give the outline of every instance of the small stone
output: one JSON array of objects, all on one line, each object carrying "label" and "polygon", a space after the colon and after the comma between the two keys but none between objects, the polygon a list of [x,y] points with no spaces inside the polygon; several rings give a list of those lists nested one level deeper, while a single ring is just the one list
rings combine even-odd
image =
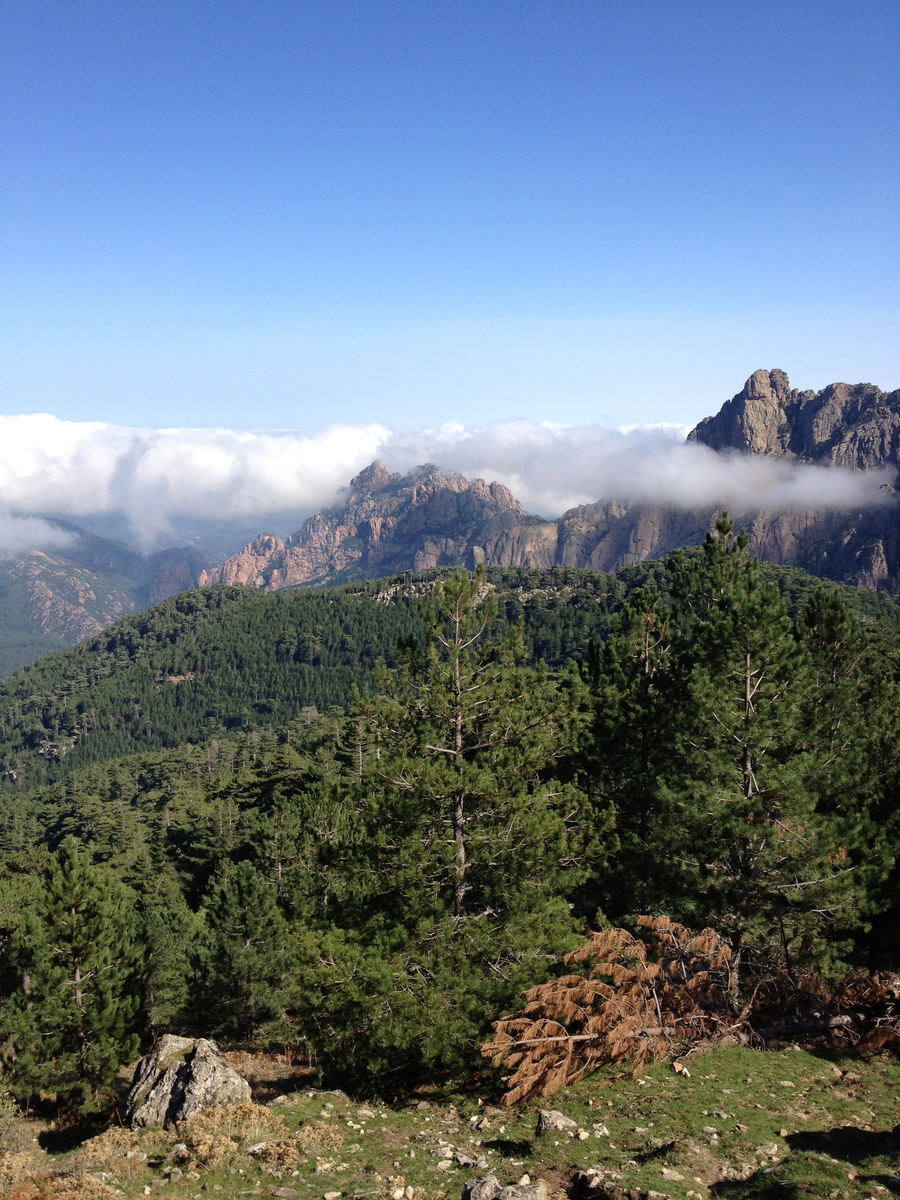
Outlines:
[{"label": "small stone", "polygon": [[795,1088],[795,1084],[791,1081],[784,1080],[780,1081],[780,1086],[784,1088]]},{"label": "small stone", "polygon": [[602,1138],[610,1136],[610,1132],[607,1126],[601,1123],[595,1123],[592,1127],[595,1138]]},{"label": "small stone", "polygon": [[772,1143],[760,1146],[755,1152],[756,1156],[761,1157],[776,1157],[779,1152],[778,1144]]},{"label": "small stone", "polygon": [[179,1167],[174,1167],[169,1170],[169,1181],[172,1183],[178,1183],[183,1177],[183,1172]]},{"label": "small stone", "polygon": [[479,1163],[480,1159],[461,1150],[457,1150],[452,1153],[452,1158],[459,1167],[464,1168],[477,1168]]},{"label": "small stone", "polygon": [[676,1170],[667,1167],[663,1167],[660,1172],[665,1180],[674,1182],[683,1180],[684,1176]]},{"label": "small stone", "polygon": [[600,1190],[605,1184],[607,1176],[603,1168],[596,1166],[576,1173],[573,1180],[576,1188],[576,1194],[582,1195]]},{"label": "small stone", "polygon": [[470,1180],[465,1183],[462,1194],[463,1200],[494,1200],[503,1188],[495,1175],[489,1174],[483,1178]]},{"label": "small stone", "polygon": [[580,1129],[577,1135],[579,1140],[583,1141],[589,1139],[590,1135],[586,1130]]},{"label": "small stone", "polygon": [[577,1123],[557,1110],[541,1110],[538,1115],[536,1134],[539,1136],[548,1132],[572,1130],[577,1129]]},{"label": "small stone", "polygon": [[779,1137],[785,1138],[789,1136],[790,1131],[786,1128],[782,1128],[779,1132]]},{"label": "small stone", "polygon": [[718,1132],[716,1128],[711,1126],[704,1126],[702,1131],[708,1134],[715,1134]]},{"label": "small stone", "polygon": [[300,1195],[297,1189],[282,1186],[272,1190],[271,1195],[282,1198],[282,1200],[292,1200],[292,1198]]},{"label": "small stone", "polygon": [[737,1123],[735,1127],[736,1131],[743,1133],[749,1132],[749,1127],[741,1123]]},{"label": "small stone", "polygon": [[517,1182],[517,1186],[523,1187],[524,1186],[526,1187],[531,1185],[531,1181],[530,1177],[526,1172]]},{"label": "small stone", "polygon": [[342,1194],[338,1191],[331,1191],[323,1194],[323,1200],[339,1200]]}]

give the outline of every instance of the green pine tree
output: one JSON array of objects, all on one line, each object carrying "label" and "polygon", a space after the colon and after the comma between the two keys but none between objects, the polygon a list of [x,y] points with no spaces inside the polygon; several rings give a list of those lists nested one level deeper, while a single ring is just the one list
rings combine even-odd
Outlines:
[{"label": "green pine tree", "polygon": [[229,1036],[247,1036],[281,1017],[284,1000],[284,985],[289,972],[288,931],[278,908],[275,889],[250,861],[234,865],[226,864],[214,880],[205,907],[207,935],[199,957],[196,993],[201,1002],[197,1014],[212,1032]]},{"label": "green pine tree", "polygon": [[662,786],[673,761],[677,721],[673,721],[673,663],[678,633],[673,615],[656,590],[639,588],[630,596],[606,645],[589,660],[594,702],[592,723],[588,730],[587,775],[594,807],[599,813],[611,808],[615,824],[615,851],[606,869],[594,873],[581,891],[580,906],[590,920],[598,908],[609,919],[664,908],[681,886],[681,869],[671,855],[671,826],[676,814]]},{"label": "green pine tree", "polygon": [[615,803],[620,846],[609,877],[620,893],[619,912],[666,911],[694,926],[710,923],[733,940],[737,950],[766,967],[827,966],[848,949],[847,928],[859,915],[864,879],[866,783],[850,801],[840,748],[849,740],[862,749],[866,740],[852,709],[860,697],[848,629],[834,614],[826,621],[822,600],[804,633],[794,627],[776,586],[765,581],[746,549],[747,535],[734,535],[732,523],[724,516],[699,552],[683,552],[671,559],[671,603],[663,607],[655,596],[634,595],[603,657],[595,682],[596,709],[594,777],[597,788]]},{"label": "green pine tree", "polygon": [[[481,571],[471,576],[460,570],[437,584],[424,609],[429,638],[424,650],[409,646],[400,669],[378,673],[378,695],[358,700],[347,724],[345,788],[364,834],[345,848],[344,874],[356,884],[346,891],[336,919],[346,936],[328,978],[370,978],[367,1019],[358,1023],[355,1039],[340,1042],[351,1066],[360,1071],[416,1072],[466,1062],[492,1018],[546,971],[548,961],[567,947],[574,926],[565,896],[584,876],[589,848],[584,797],[565,775],[565,762],[579,741],[578,680],[520,666],[524,653],[520,629],[500,642],[489,636],[497,605]],[[343,995],[324,980],[322,987],[339,1007]]]},{"label": "green pine tree", "polygon": [[382,911],[390,910],[395,919],[418,921],[426,913],[459,921],[487,911],[503,915],[515,908],[529,912],[576,881],[579,871],[576,861],[583,796],[570,784],[560,780],[558,766],[576,747],[579,715],[572,695],[575,680],[558,680],[544,670],[520,667],[525,655],[520,628],[499,642],[485,636],[496,614],[496,600],[481,571],[471,576],[460,570],[438,584],[424,608],[429,638],[423,655],[413,648],[400,670],[379,672],[377,697],[360,701],[352,715],[360,734],[351,765],[367,828],[367,859]]},{"label": "green pine tree", "polygon": [[9,1057],[5,1067],[15,1094],[24,1100],[39,1093],[55,1095],[59,1101],[89,1111],[106,1105],[118,1066],[133,1058],[139,1047],[141,984],[131,896],[107,871],[94,867],[72,838],[66,838],[49,864],[32,912],[14,940],[12,949],[20,984],[5,1003],[2,1015]]}]

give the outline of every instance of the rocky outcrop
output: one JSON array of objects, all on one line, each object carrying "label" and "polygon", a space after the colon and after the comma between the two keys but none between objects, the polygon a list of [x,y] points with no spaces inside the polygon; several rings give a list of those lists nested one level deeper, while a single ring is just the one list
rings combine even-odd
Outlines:
[{"label": "rocky outcrop", "polygon": [[462,563],[469,565],[522,554],[512,549],[549,535],[536,532],[540,525],[554,530],[549,539],[555,551],[555,525],[529,517],[505,486],[477,479],[471,482],[458,473],[444,473],[430,463],[405,476],[390,474],[380,462],[374,462],[351,481],[346,504],[311,517],[285,542],[270,534],[260,535],[221,567],[202,573],[199,584],[239,583],[272,591],[287,587],[331,584]]},{"label": "rocky outcrop", "polygon": [[718,413],[701,421],[688,438],[719,451],[738,451],[860,469],[884,466],[900,466],[900,389],[887,394],[871,383],[854,384],[834,383],[818,392],[793,390],[783,370],[757,370],[734,397],[725,403]]},{"label": "rocky outcrop", "polygon": [[540,1180],[534,1184],[522,1181],[516,1184],[502,1185],[496,1175],[490,1174],[483,1178],[470,1180],[463,1187],[462,1200],[548,1200],[549,1190],[546,1183]]},{"label": "rocky outcrop", "polygon": [[6,563],[7,578],[23,585],[31,619],[44,635],[56,635],[69,645],[101,631],[106,626],[136,609],[135,599],[124,588],[115,586],[91,571],[75,565],[71,560],[37,550],[32,550]]},{"label": "rocky outcrop", "polygon": [[145,556],[116,541],[102,537],[62,519],[48,518],[47,523],[58,528],[65,536],[65,544],[49,553],[38,549],[0,556],[0,592],[3,598],[3,624],[0,651],[0,674],[6,673],[42,654],[93,636],[121,618],[195,585],[198,575],[211,564],[193,547],[178,547]]},{"label": "rocky outcrop", "polygon": [[138,1065],[125,1105],[125,1120],[134,1128],[162,1127],[169,1128],[207,1109],[250,1102],[250,1084],[224,1061],[215,1043],[206,1039],[191,1039],[165,1034]]}]

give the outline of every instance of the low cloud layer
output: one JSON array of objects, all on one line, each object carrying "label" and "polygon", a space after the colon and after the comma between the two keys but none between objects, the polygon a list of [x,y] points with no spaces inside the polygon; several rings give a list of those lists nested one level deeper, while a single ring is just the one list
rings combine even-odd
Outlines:
[{"label": "low cloud layer", "polygon": [[[297,521],[336,500],[352,475],[377,457],[394,470],[405,471],[424,462],[507,484],[528,510],[552,518],[573,505],[614,498],[693,508],[854,508],[883,502],[893,471],[856,472],[759,458],[727,457],[683,439],[687,430],[678,426],[613,430],[598,426],[564,427],[521,421],[500,422],[478,430],[450,424],[435,429],[393,430],[381,425],[333,426],[317,432],[281,431],[252,432],[221,429],[135,429],[95,423],[74,423],[41,414],[0,418],[0,503],[7,512],[72,516],[121,512],[131,521],[136,537],[147,545],[165,531],[170,518],[243,519],[279,512],[296,514]],[[0,515],[0,548],[46,544],[58,530]]]},{"label": "low cloud layer", "polygon": [[73,538],[70,533],[43,519],[0,511],[0,557],[19,554],[29,550],[51,551],[64,549],[72,544]]}]

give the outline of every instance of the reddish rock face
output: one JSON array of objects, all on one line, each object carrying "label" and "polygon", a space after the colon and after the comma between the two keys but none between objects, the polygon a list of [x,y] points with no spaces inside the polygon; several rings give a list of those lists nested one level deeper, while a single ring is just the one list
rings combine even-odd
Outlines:
[{"label": "reddish rock face", "polygon": [[455,564],[495,559],[487,550],[510,528],[541,523],[528,516],[506,487],[500,484],[471,481],[456,473],[443,473],[431,463],[405,476],[390,473],[377,461],[352,480],[347,501],[340,509],[326,510],[314,516],[284,543],[270,535],[261,535],[221,567],[202,573],[199,584],[240,583],[273,591],[285,587],[336,583]]}]

